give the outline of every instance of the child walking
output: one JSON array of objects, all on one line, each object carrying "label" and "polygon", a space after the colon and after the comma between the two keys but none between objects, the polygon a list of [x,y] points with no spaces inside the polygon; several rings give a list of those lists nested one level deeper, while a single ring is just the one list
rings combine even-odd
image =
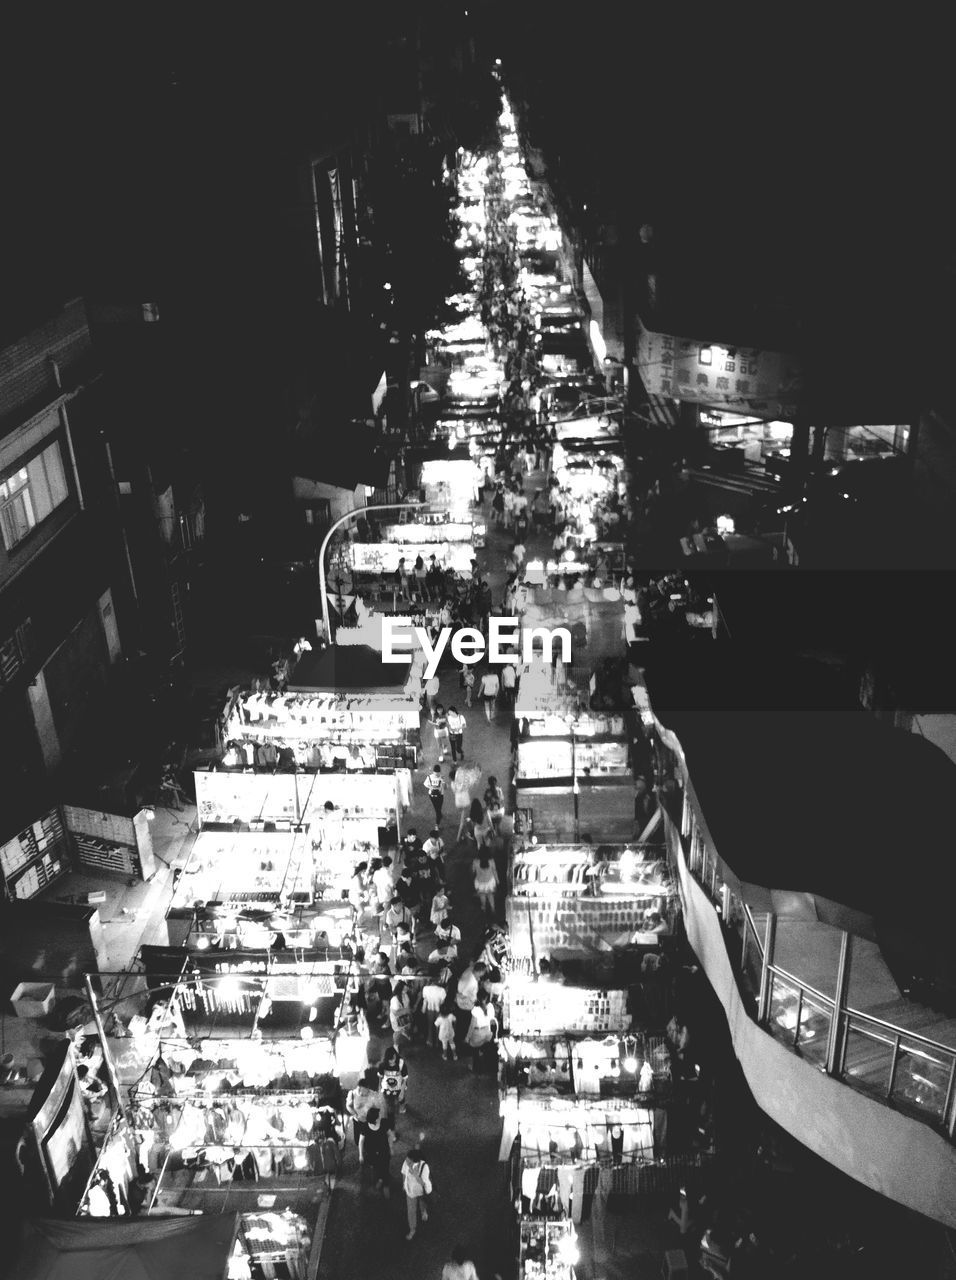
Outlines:
[{"label": "child walking", "polygon": [[443,1006],[441,1011],[435,1020],[435,1025],[438,1031],[439,1043],[442,1049],[443,1060],[457,1061],[457,1051],[455,1043],[455,1020],[453,1008],[447,1001]]}]

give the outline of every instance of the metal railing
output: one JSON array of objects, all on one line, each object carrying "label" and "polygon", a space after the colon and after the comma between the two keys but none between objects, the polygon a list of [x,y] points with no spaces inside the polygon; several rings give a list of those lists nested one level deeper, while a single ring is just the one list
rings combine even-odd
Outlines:
[{"label": "metal railing", "polygon": [[679,848],[689,871],[728,923],[737,923],[741,937],[740,975],[742,987],[749,986],[757,1001],[756,1020],[760,1026],[831,1076],[941,1130],[951,1142],[956,1140],[956,1048],[853,1007],[848,1003],[850,934],[844,930],[832,997],[826,995],[774,962],[776,916],[770,911],[763,937],[749,905],[741,899],[738,880],[711,847],[706,823],[699,811],[680,745],[669,731],[657,724],[662,749],[670,754],[683,784],[683,810],[679,828],[673,819],[668,825],[668,854],[673,858]]},{"label": "metal railing", "polygon": [[951,1141],[956,1135],[956,1049],[915,1031],[911,1031],[834,999],[767,958],[760,930],[749,906],[743,903],[742,950],[742,971],[751,985],[757,977],[755,995],[760,993],[762,977],[767,991],[760,1021],[769,1033],[844,1083],[943,1129]]}]

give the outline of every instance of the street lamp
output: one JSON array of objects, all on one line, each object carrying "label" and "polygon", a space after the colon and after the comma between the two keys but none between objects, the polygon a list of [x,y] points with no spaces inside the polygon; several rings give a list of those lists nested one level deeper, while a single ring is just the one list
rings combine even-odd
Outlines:
[{"label": "street lamp", "polygon": [[427,505],[420,500],[407,500],[402,502],[361,507],[348,511],[331,525],[322,542],[319,553],[319,583],[325,639],[331,643],[330,618],[326,587],[327,583],[326,577],[325,560],[327,548],[334,533],[353,517],[358,517],[374,512],[420,508]]}]

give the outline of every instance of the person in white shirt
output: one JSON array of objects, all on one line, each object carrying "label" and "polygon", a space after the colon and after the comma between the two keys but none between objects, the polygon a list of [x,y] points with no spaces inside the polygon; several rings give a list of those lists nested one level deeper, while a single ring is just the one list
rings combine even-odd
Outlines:
[{"label": "person in white shirt", "polygon": [[380,910],[384,909],[392,901],[393,885],[392,862],[391,858],[386,856],[382,860],[380,866],[372,873],[372,882],[374,886]]},{"label": "person in white shirt", "polygon": [[429,1167],[418,1148],[414,1148],[408,1153],[401,1170],[406,1200],[407,1217],[409,1229],[405,1240],[413,1239],[420,1224],[428,1220],[427,1197],[432,1193],[432,1187]]},{"label": "person in white shirt", "polygon": [[450,742],[452,763],[457,759],[464,759],[463,746],[463,735],[466,724],[466,719],[454,706],[450,706],[446,717]]},{"label": "person in white shirt", "polygon": [[459,765],[455,771],[452,781],[456,810],[459,814],[460,819],[457,837],[460,840],[468,819],[472,800],[472,791],[480,779],[481,771],[479,766],[469,766]]},{"label": "person in white shirt", "polygon": [[446,915],[436,928],[435,933],[436,942],[441,946],[455,945],[457,947],[461,940],[461,929],[453,923],[450,916]]},{"label": "person in white shirt", "polygon": [[519,540],[515,545],[512,552],[519,570],[524,562],[526,554],[526,549],[524,544]]},{"label": "person in white shirt", "polygon": [[504,527],[509,530],[514,523],[515,511],[515,494],[510,488],[506,487],[503,494],[504,508]]},{"label": "person in white shirt", "polygon": [[510,708],[514,706],[516,693],[517,677],[515,669],[513,665],[509,663],[503,667],[501,675],[501,682],[505,704]]},{"label": "person in white shirt", "polygon": [[478,999],[480,979],[486,971],[486,966],[479,961],[467,966],[459,977],[454,1000],[456,1028],[456,1040],[463,1040],[470,1026],[472,1012]]},{"label": "person in white shirt", "polygon": [[488,722],[492,723],[495,704],[499,693],[500,685],[498,675],[493,670],[489,670],[481,677],[480,693],[484,703],[485,713]]},{"label": "person in white shirt", "polygon": [[431,861],[436,872],[439,882],[444,882],[444,855],[445,845],[438,828],[434,828],[423,845],[423,851]]}]

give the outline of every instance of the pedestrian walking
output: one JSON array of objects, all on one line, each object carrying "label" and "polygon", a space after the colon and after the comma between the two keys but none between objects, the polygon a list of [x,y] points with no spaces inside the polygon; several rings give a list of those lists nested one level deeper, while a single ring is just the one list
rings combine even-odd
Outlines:
[{"label": "pedestrian walking", "polygon": [[466,837],[474,842],[476,850],[482,845],[486,831],[486,816],[484,807],[480,799],[474,798],[471,803],[468,813],[468,819],[465,825]]},{"label": "pedestrian walking", "polygon": [[483,853],[480,857],[475,859],[472,867],[476,892],[483,911],[493,916],[495,911],[495,898],[497,887],[499,882],[497,870],[492,859],[487,853]]},{"label": "pedestrian walking", "polygon": [[390,1161],[392,1146],[395,1140],[394,1131],[386,1124],[384,1106],[382,1108],[372,1107],[368,1112],[365,1127],[364,1145],[365,1155],[364,1162],[370,1173],[375,1191],[380,1189],[387,1200],[390,1196]]},{"label": "pedestrian walking", "polygon": [[444,1061],[457,1061],[457,1052],[455,1035],[456,1027],[456,1017],[453,1004],[447,1001],[435,1019],[435,1026],[437,1030],[439,1044],[442,1050],[442,1056]]},{"label": "pedestrian walking", "polygon": [[447,998],[446,988],[439,980],[439,967],[433,966],[422,988],[421,1009],[425,1025],[425,1040],[428,1047],[435,1047],[437,1029],[436,1020],[440,1014]]},{"label": "pedestrian walking", "polygon": [[445,756],[452,753],[452,747],[448,719],[441,703],[436,702],[434,708],[431,719],[438,756],[439,763],[444,762]]},{"label": "pedestrian walking", "polygon": [[440,686],[439,678],[436,674],[428,679],[424,686],[424,691],[426,698],[429,717],[434,718]]},{"label": "pedestrian walking", "polygon": [[344,1138],[336,1112],[331,1106],[321,1106],[318,1111],[312,1130],[312,1140],[308,1154],[312,1170],[316,1174],[322,1174],[329,1192],[333,1191],[341,1169]]},{"label": "pedestrian walking", "polygon": [[427,573],[424,561],[420,553],[416,558],[414,565],[414,574],[416,593],[417,597],[420,602],[424,603],[427,598],[427,584],[426,579]]},{"label": "pedestrian walking", "polygon": [[412,1013],[412,1006],[406,983],[399,981],[395,987],[389,1005],[389,1020],[393,1034],[393,1044],[399,1049],[403,1043],[410,1043],[411,1039]]},{"label": "pedestrian walking", "polygon": [[434,808],[436,826],[440,827],[444,800],[445,784],[439,765],[436,763],[426,779],[425,787]]},{"label": "pedestrian walking", "polygon": [[493,720],[496,702],[500,688],[499,678],[496,672],[489,670],[482,675],[480,693],[483,700],[486,718],[490,724]]},{"label": "pedestrian walking", "polygon": [[474,1007],[465,1043],[472,1051],[472,1071],[477,1074],[481,1073],[482,1061],[487,1058],[488,1050],[494,1043],[497,1031],[497,1022],[486,997],[480,996]]},{"label": "pedestrian walking", "polygon": [[459,816],[459,824],[457,839],[461,839],[462,834],[465,829],[472,801],[472,789],[478,784],[481,774],[480,766],[467,766],[460,763],[455,769],[451,777],[451,782],[454,798],[456,811]]},{"label": "pedestrian walking", "polygon": [[457,759],[464,760],[463,741],[463,735],[466,725],[466,719],[454,706],[450,706],[446,718],[450,744],[451,758],[453,762]]},{"label": "pedestrian walking", "polygon": [[436,826],[431,832],[423,847],[423,851],[429,860],[436,893],[444,883],[445,877],[445,868],[444,857],[445,845],[439,830]]},{"label": "pedestrian walking", "polygon": [[408,1066],[394,1045],[387,1049],[378,1067],[378,1073],[380,1081],[380,1090],[385,1100],[387,1120],[391,1128],[395,1128],[399,1111],[404,1112],[406,1108],[406,1101],[408,1077]]},{"label": "pedestrian walking", "polygon": [[434,896],[431,904],[430,917],[433,927],[437,927],[449,912],[451,904],[447,891],[444,887],[440,887]]},{"label": "pedestrian walking", "polygon": [[505,705],[508,709],[513,710],[516,698],[517,676],[515,667],[509,662],[503,667],[501,675],[501,682],[503,698]]},{"label": "pedestrian walking", "polygon": [[378,1108],[380,1114],[384,1112],[385,1104],[380,1091],[377,1072],[372,1068],[368,1068],[357,1085],[348,1094],[346,1100],[346,1111],[352,1120],[353,1138],[357,1147],[360,1163],[365,1163],[365,1139],[367,1132],[367,1120],[372,1108]]},{"label": "pedestrian walking", "polygon": [[402,1166],[403,1185],[405,1193],[408,1225],[409,1229],[405,1240],[412,1241],[420,1225],[428,1220],[428,1197],[432,1192],[430,1169],[418,1147],[409,1151]]},{"label": "pedestrian walking", "polygon": [[384,917],[385,924],[391,934],[393,955],[403,943],[410,942],[413,936],[415,924],[415,914],[396,893],[392,898]]},{"label": "pedestrian walking", "polygon": [[465,702],[466,708],[472,708],[474,693],[477,682],[477,678],[473,669],[470,665],[465,671],[462,678],[465,692]]},{"label": "pedestrian walking", "polygon": [[503,792],[494,775],[489,775],[488,784],[484,793],[484,803],[489,821],[496,835],[498,834],[501,820],[504,814],[504,797]]},{"label": "pedestrian walking", "polygon": [[394,880],[393,863],[390,857],[384,856],[378,866],[373,869],[371,877],[380,911],[385,910],[393,898]]},{"label": "pedestrian walking", "polygon": [[401,557],[399,560],[395,575],[397,588],[400,595],[406,599],[410,598],[409,579],[405,558]]},{"label": "pedestrian walking", "polygon": [[497,523],[502,523],[504,515],[505,505],[504,488],[503,483],[499,480],[496,485],[495,492],[492,500],[491,509],[491,514],[492,522]]},{"label": "pedestrian walking", "polygon": [[455,1033],[456,1044],[465,1040],[471,1022],[471,1015],[478,998],[480,981],[486,970],[486,966],[480,962],[471,962],[459,976],[454,999]]}]

